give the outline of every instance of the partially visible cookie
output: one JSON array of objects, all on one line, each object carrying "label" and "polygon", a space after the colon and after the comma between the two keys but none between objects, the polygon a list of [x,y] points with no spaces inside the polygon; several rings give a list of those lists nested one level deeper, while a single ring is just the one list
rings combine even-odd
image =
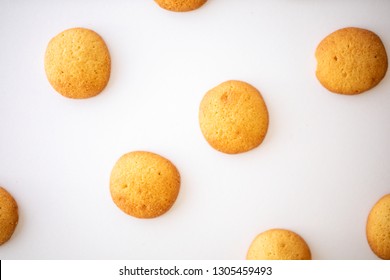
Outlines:
[{"label": "partially visible cookie", "polygon": [[368,243],[372,251],[381,259],[390,260],[390,193],[382,197],[373,207],[369,213],[366,225],[366,234]]},{"label": "partially visible cookie", "polygon": [[168,211],[174,203],[178,195],[180,187],[180,175],[177,169],[169,160],[159,155],[150,152],[140,151],[126,153],[118,160],[112,170],[110,181],[110,190],[113,201],[122,211],[132,216],[139,218],[153,218],[161,215]]},{"label": "partially visible cookie", "polygon": [[268,127],[268,111],[265,103],[259,91],[251,85],[245,82],[232,80],[223,83],[215,87],[206,93],[200,104],[199,115],[199,122],[201,130],[206,140],[213,148],[219,151],[230,154],[235,154],[248,151],[260,145],[265,137]]},{"label": "partially visible cookie", "polygon": [[179,12],[185,12],[194,10],[200,8],[203,4],[207,2],[207,0],[155,0],[156,3],[162,8],[170,11]]},{"label": "partially visible cookie", "polygon": [[106,86],[109,80],[111,68],[111,61],[109,51],[103,39],[95,32],[91,30],[83,28],[73,28],[64,31],[52,38],[47,47],[44,60],[45,69],[48,80],[54,89],[61,94],[66,97],[79,99],[93,97],[100,93]]},{"label": "partially visible cookie", "polygon": [[259,234],[253,241],[247,253],[246,259],[251,260],[311,260],[311,253],[309,248],[307,244],[303,238],[297,234],[289,230],[283,229],[271,229]]},{"label": "partially visible cookie", "polygon": [[315,53],[317,61],[317,66],[316,75],[321,84],[330,91],[335,93],[351,95],[361,93],[374,87],[382,80],[386,73],[388,65],[388,60],[385,48],[380,38],[376,34],[371,31],[359,28],[349,27],[335,31],[323,39],[318,46]]},{"label": "partially visible cookie", "polygon": [[0,245],[4,244],[4,243],[10,239],[13,234],[18,223],[19,216],[18,215],[18,207],[16,201],[8,191],[1,187],[0,188]]}]

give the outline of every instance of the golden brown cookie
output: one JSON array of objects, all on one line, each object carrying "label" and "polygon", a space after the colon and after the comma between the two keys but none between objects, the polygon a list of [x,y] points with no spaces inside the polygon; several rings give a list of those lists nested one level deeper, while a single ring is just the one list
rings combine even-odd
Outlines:
[{"label": "golden brown cookie", "polygon": [[366,225],[366,234],[368,243],[372,251],[381,259],[390,260],[390,193],[384,196],[374,205],[369,214]]},{"label": "golden brown cookie", "polygon": [[180,175],[176,167],[167,159],[159,155],[149,152],[138,151],[125,154],[118,160],[113,168],[110,179],[110,190],[113,201],[121,210],[130,215],[139,218],[153,218],[161,215],[168,211],[174,203],[178,195],[180,187]]},{"label": "golden brown cookie", "polygon": [[156,3],[162,8],[170,11],[179,12],[185,12],[194,10],[199,8],[208,1],[206,0],[155,0]]},{"label": "golden brown cookie", "polygon": [[318,46],[315,54],[317,61],[317,66],[316,75],[321,84],[330,91],[335,93],[351,95],[361,93],[374,87],[382,80],[386,73],[388,65],[388,61],[385,48],[380,38],[374,33],[368,30],[353,27],[349,27],[335,31],[322,40]]},{"label": "golden brown cookie", "polygon": [[260,145],[265,137],[268,127],[268,113],[266,105],[259,91],[248,83],[232,80],[223,83],[217,86],[206,93],[201,102],[199,112],[199,121],[201,130],[208,143],[214,148],[219,151],[230,154],[235,154],[248,151]]},{"label": "golden brown cookie", "polygon": [[79,99],[93,97],[100,93],[106,86],[109,80],[111,67],[111,63],[109,51],[103,39],[95,32],[91,30],[83,28],[74,28],[63,31],[53,38],[49,43],[46,50],[44,65],[48,80],[55,90],[66,97]]},{"label": "golden brown cookie", "polygon": [[311,253],[309,248],[307,244],[303,238],[297,234],[289,230],[283,229],[270,229],[258,235],[251,244],[246,257],[249,260],[311,260]]},{"label": "golden brown cookie", "polygon": [[9,240],[14,232],[16,227],[18,223],[18,207],[16,202],[9,192],[0,186],[0,245],[4,244],[5,242]]}]

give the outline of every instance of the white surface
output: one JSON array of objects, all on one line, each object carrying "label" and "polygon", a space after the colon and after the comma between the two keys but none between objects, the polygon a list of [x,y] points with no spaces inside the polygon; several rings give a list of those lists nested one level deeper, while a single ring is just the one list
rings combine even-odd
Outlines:
[{"label": "white surface", "polygon": [[[365,240],[365,223],[369,210],[382,195],[390,192],[390,74],[372,91],[355,96],[344,96],[333,94],[324,89],[315,78],[315,48],[322,38],[339,28],[353,26],[371,29],[381,37],[386,48],[390,52],[390,1],[211,0],[198,11],[179,14],[162,10],[152,0],[94,1],[0,1],[0,183],[14,195],[20,207],[20,221],[12,240],[0,247],[0,259],[244,259],[252,239],[259,233],[273,227],[289,228],[302,235],[309,245],[314,259],[376,259]],[[226,155],[213,150],[205,141],[198,126],[198,107],[205,91],[228,79],[239,79],[250,83],[261,91],[270,112],[270,126],[266,139],[260,147],[244,154]],[[112,57],[112,75],[107,88],[97,97],[85,100],[66,99],[51,89],[44,72],[43,58],[48,41],[62,30],[77,26],[92,28],[105,39]],[[135,150],[149,150],[169,158],[181,171],[182,185],[177,202],[167,214],[153,220],[139,220],[122,213],[112,202],[109,191],[109,176],[114,163],[122,154]]]}]

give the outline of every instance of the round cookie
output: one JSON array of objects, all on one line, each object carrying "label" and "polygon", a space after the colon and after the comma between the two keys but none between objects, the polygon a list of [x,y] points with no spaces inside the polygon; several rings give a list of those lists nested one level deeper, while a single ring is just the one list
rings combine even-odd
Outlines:
[{"label": "round cookie", "polygon": [[155,0],[156,3],[162,8],[170,11],[179,12],[186,12],[194,10],[199,8],[208,1],[206,0]]},{"label": "round cookie", "polygon": [[316,76],[323,86],[332,92],[341,94],[352,95],[361,93],[374,87],[382,80],[386,73],[388,65],[388,61],[385,48],[380,38],[374,33],[368,30],[353,27],[349,27],[335,31],[322,40],[318,46],[315,53],[317,64]]},{"label": "round cookie", "polygon": [[106,86],[109,80],[111,68],[111,63],[109,51],[103,39],[95,32],[91,30],[83,28],[73,28],[64,31],[52,38],[47,47],[44,62],[46,74],[49,82],[56,91],[66,97],[78,99],[93,97],[100,93]]},{"label": "round cookie", "polygon": [[12,196],[8,191],[1,187],[0,188],[0,245],[4,244],[5,242],[9,240],[14,232],[16,227],[18,223],[18,207],[16,202]]},{"label": "round cookie", "polygon": [[311,260],[311,253],[309,248],[307,244],[302,237],[295,233],[289,230],[281,229],[270,229],[258,235],[251,244],[246,257],[249,260]]},{"label": "round cookie", "polygon": [[161,215],[168,211],[174,203],[178,195],[180,187],[180,175],[176,167],[167,159],[159,155],[150,152],[140,151],[126,153],[118,160],[113,168],[110,179],[110,190],[113,201],[122,211],[132,216],[139,218],[153,218]]},{"label": "round cookie", "polygon": [[255,148],[261,144],[267,132],[269,119],[266,105],[259,91],[249,84],[241,81],[230,80],[219,85],[207,92],[200,103],[199,116],[199,122],[202,133],[209,144],[216,150],[229,154],[235,154],[245,152]]},{"label": "round cookie", "polygon": [[390,260],[390,194],[387,194],[380,199],[373,207],[369,213],[366,225],[366,235],[368,243],[372,251],[381,259]]}]

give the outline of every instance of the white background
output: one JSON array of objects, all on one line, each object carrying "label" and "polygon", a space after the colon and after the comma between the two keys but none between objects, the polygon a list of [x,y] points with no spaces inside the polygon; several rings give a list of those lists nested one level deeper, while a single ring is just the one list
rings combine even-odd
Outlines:
[{"label": "white background", "polygon": [[[187,13],[166,12],[151,0],[25,1],[0,1],[0,184],[13,194],[19,205],[20,220],[12,239],[0,247],[0,259],[244,259],[250,243],[257,234],[270,228],[278,227],[290,229],[300,234],[310,246],[313,259],[377,259],[368,246],[365,235],[366,218],[372,206],[383,195],[390,192],[390,79],[389,73],[377,87],[358,96],[343,96],[330,93],[320,85],[315,76],[316,63],[314,53],[317,45],[329,33],[347,26],[367,28],[378,34],[390,52],[390,1],[210,0],[201,9]],[[257,149],[238,155],[226,155],[212,149],[203,138],[198,123],[198,106],[205,92],[229,78],[249,82],[261,91],[269,109],[270,125],[265,141]],[[70,100],[55,92],[46,79],[43,62],[46,46],[50,39],[63,30],[77,26],[93,29],[103,37],[109,48],[112,60],[112,74],[107,88],[98,96],[87,100]],[[173,208],[163,216],[148,220],[136,219],[121,212],[112,202],[109,191],[109,176],[114,163],[123,154],[135,150],[148,150],[167,157],[178,167],[182,178],[181,192]]]}]

